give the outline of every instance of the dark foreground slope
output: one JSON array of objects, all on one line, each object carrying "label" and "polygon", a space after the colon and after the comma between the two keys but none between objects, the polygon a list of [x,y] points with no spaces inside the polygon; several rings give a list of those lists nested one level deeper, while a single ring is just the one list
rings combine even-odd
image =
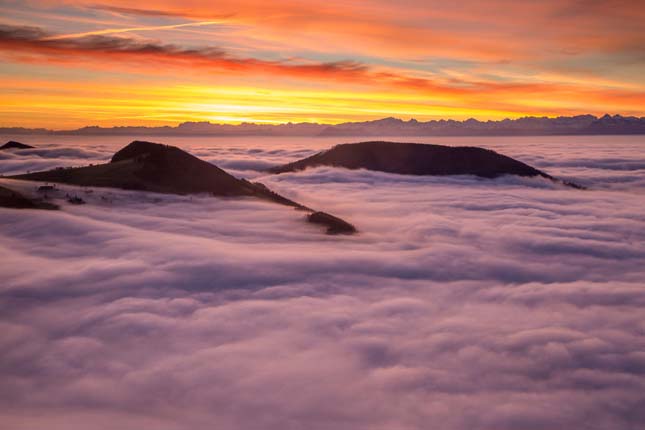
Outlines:
[{"label": "dark foreground slope", "polygon": [[[141,190],[164,193],[184,194],[205,192],[220,196],[262,196],[272,200],[274,196],[266,189],[236,178],[217,167],[185,152],[178,148],[149,142],[134,141],[114,154],[109,163],[76,168],[62,168],[19,175],[13,177],[19,179],[64,183],[85,186],[109,187],[133,190]],[[292,206],[300,206],[292,201]],[[285,198],[284,204],[288,204]]]},{"label": "dark foreground slope", "polygon": [[270,169],[272,173],[290,172],[318,166],[329,166],[353,169],[362,169],[409,175],[474,175],[486,178],[494,178],[504,175],[513,175],[529,177],[538,176],[554,180],[555,178],[522,162],[487,149],[475,147],[452,147],[439,145],[387,142],[364,142],[360,143],[338,145],[329,150],[321,152],[307,158]]},{"label": "dark foreground slope", "polygon": [[[141,141],[134,141],[114,154],[109,163],[76,168],[57,169],[13,176],[14,179],[54,182],[85,186],[107,187],[175,194],[209,193],[215,196],[232,197],[255,197],[311,212],[315,211],[286,198],[272,191],[263,185],[236,178],[223,170],[176,147]],[[345,230],[341,233],[354,233],[354,227]],[[328,223],[328,229],[331,234],[332,224]],[[333,225],[334,234],[338,232]]]},{"label": "dark foreground slope", "polygon": [[32,149],[35,147],[15,141],[8,141],[8,142],[1,146],[0,145],[0,150],[19,149]]},{"label": "dark foreground slope", "polygon": [[4,207],[18,209],[59,209],[56,205],[38,199],[34,199],[27,197],[16,191],[0,186],[0,207]]}]

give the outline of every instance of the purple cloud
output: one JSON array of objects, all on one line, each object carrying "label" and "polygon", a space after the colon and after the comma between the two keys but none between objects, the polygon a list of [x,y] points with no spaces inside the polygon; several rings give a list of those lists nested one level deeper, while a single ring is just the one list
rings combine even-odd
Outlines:
[{"label": "purple cloud", "polygon": [[[478,429],[510,430],[556,428],[637,429],[645,422],[645,332],[641,314],[645,298],[645,219],[642,208],[645,182],[620,179],[641,173],[606,160],[623,159],[636,166],[644,159],[634,143],[617,142],[609,149],[586,142],[586,162],[575,149],[567,156],[561,145],[542,137],[544,145],[489,146],[534,164],[549,163],[552,174],[586,182],[590,191],[571,190],[539,179],[413,178],[374,172],[321,169],[268,177],[253,168],[283,162],[329,145],[329,140],[314,142],[315,148],[288,138],[275,152],[252,142],[231,141],[228,146],[192,140],[192,153],[239,168],[238,172],[308,205],[320,206],[359,223],[362,234],[352,237],[329,237],[300,221],[300,212],[262,202],[96,189],[83,195],[89,203],[52,212],[0,210],[0,378],[0,419],[7,428],[242,429],[423,429],[433,424],[447,430]],[[79,163],[102,159],[110,149],[86,144],[78,154],[53,148],[59,159],[35,154],[24,156],[25,166],[43,161]],[[30,192],[34,184],[0,179],[1,183]],[[71,186],[60,192],[85,192]],[[607,172],[619,180],[607,184]]]}]

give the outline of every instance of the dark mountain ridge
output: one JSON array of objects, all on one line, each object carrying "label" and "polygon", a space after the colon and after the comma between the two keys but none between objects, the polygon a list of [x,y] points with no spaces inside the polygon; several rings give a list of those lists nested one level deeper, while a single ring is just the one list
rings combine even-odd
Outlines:
[{"label": "dark mountain ridge", "polygon": [[[513,175],[529,177],[537,176],[557,181],[557,179],[524,163],[491,150],[477,147],[454,147],[439,145],[375,141],[338,145],[328,150],[320,152],[304,159],[269,169],[269,172],[276,174],[301,170],[311,167],[322,166],[341,167],[351,169],[363,169],[407,175],[474,175],[485,178],[494,178],[504,175]],[[577,188],[583,188],[575,184],[565,182],[565,184]]]},{"label": "dark mountain ridge", "polygon": [[0,150],[19,149],[32,149],[35,147],[15,141],[9,141],[4,144],[4,145],[0,146]]},{"label": "dark mountain ridge", "polygon": [[[176,147],[142,141],[134,141],[114,154],[109,163],[75,168],[62,168],[12,176],[15,179],[63,183],[82,186],[106,187],[176,194],[209,193],[214,196],[231,197],[253,197],[281,204],[312,213],[314,210],[284,197],[272,191],[264,185],[236,178],[223,170]],[[328,233],[355,233],[354,227],[347,223],[345,228],[339,230],[336,222],[327,222]]]}]

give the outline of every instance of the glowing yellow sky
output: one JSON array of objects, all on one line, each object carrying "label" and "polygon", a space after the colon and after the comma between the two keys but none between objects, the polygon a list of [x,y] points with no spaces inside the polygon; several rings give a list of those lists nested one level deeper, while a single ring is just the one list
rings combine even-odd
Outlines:
[{"label": "glowing yellow sky", "polygon": [[513,2],[504,0],[461,2],[459,6],[430,1],[261,1],[141,0],[133,10],[130,2],[117,0],[99,4],[95,1],[73,0],[46,2],[6,1],[0,4],[0,96],[0,126],[71,128],[87,125],[173,125],[185,121],[202,120],[221,123],[306,121],[332,123],[396,116],[405,119],[467,118],[496,119],[529,115],[619,114],[643,116],[645,103],[645,8],[632,1],[584,2]]}]

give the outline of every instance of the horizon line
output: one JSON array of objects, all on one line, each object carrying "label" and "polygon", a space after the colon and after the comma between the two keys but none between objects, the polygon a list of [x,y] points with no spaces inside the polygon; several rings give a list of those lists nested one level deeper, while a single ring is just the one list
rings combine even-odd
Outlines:
[{"label": "horizon line", "polygon": [[297,122],[293,121],[281,122],[254,122],[244,121],[233,123],[189,120],[178,122],[173,125],[119,125],[103,126],[94,124],[90,125],[85,125],[75,128],[67,128],[55,129],[43,127],[30,127],[6,125],[0,125],[0,130],[5,129],[35,130],[53,132],[70,132],[79,131],[85,129],[102,129],[106,130],[122,128],[147,128],[151,129],[168,128],[175,129],[185,124],[206,124],[214,126],[226,126],[230,127],[251,126],[259,126],[276,127],[290,125],[313,125],[333,127],[345,124],[370,123],[387,120],[394,120],[406,123],[415,123],[450,122],[463,123],[471,121],[475,121],[481,123],[498,123],[508,121],[516,121],[524,119],[549,119],[585,117],[589,116],[599,119],[607,117],[614,118],[634,118],[640,120],[645,120],[645,116],[625,115],[617,113],[613,114],[606,113],[603,115],[588,114],[564,115],[529,115],[513,118],[508,117],[501,119],[488,119],[484,120],[473,117],[461,120],[450,118],[444,118],[424,120],[418,120],[412,117],[407,120],[398,117],[390,116],[374,119],[347,121],[335,123],[331,122],[327,123],[323,122],[303,121]]}]

